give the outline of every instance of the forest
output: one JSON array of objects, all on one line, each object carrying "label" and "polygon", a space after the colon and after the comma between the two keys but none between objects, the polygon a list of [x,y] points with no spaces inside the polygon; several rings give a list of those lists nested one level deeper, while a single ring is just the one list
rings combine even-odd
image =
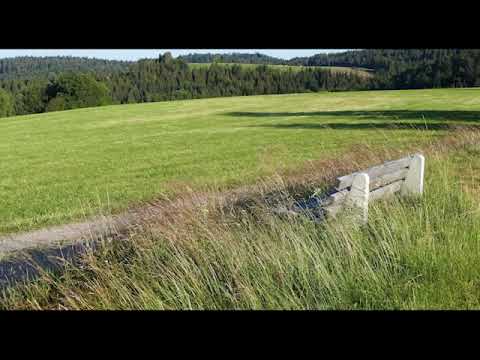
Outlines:
[{"label": "forest", "polygon": [[[23,57],[8,59],[0,59],[0,117],[112,104],[136,103],[195,98],[332,91],[472,87],[480,85],[480,50],[474,49],[367,49],[328,54],[319,54],[309,57],[284,60],[261,54],[191,54],[174,58],[168,52],[155,59],[142,59],[134,62],[68,57],[49,57],[45,58]],[[353,73],[335,73],[319,66],[361,67],[374,70],[374,77],[363,78]],[[279,71],[267,66],[272,64],[297,65],[305,67],[298,71]],[[188,63],[211,63],[205,67],[191,67]],[[232,67],[220,66],[219,63],[233,63]],[[255,67],[240,66],[247,63],[259,65]]]},{"label": "forest", "polygon": [[375,70],[376,81],[370,85],[375,89],[405,89],[451,87],[471,87],[480,85],[480,50],[476,49],[369,49],[358,51],[349,51],[341,53],[323,54],[318,54],[311,57],[295,58],[289,61],[289,65],[318,66],[333,66],[362,67]]},{"label": "forest", "polygon": [[197,53],[193,53],[195,54],[181,55],[176,58],[181,59],[188,63],[211,63],[215,62],[224,63],[233,63],[254,64],[277,65],[288,65],[288,61],[283,59],[278,58],[259,53],[252,54],[250,53],[241,53],[221,54],[203,53],[205,54]]},{"label": "forest", "polygon": [[[153,102],[170,100],[230,96],[312,92],[327,90],[360,90],[368,87],[368,80],[354,74],[344,73],[336,73],[316,68],[306,68],[300,71],[281,71],[262,65],[251,68],[238,65],[226,67],[213,62],[209,67],[199,68],[190,67],[184,60],[173,58],[169,52],[156,59],[144,59],[130,63],[126,69],[121,66],[98,67],[96,62],[90,69],[85,65],[84,70],[59,72],[38,71],[39,67],[32,63],[32,76],[22,78],[7,78],[0,81],[0,109],[0,116],[18,115],[113,104]],[[17,68],[27,68],[27,66],[17,66]]]},{"label": "forest", "polygon": [[285,60],[259,54],[243,54],[239,53],[227,54],[193,54],[182,57],[189,62],[198,62],[253,63],[310,66],[324,66],[357,67],[374,70],[376,81],[368,84],[373,89],[403,89],[453,87],[471,87],[480,85],[480,50],[476,49],[367,49],[365,50],[355,50],[338,53],[323,53],[308,57],[302,57]]},{"label": "forest", "polygon": [[127,61],[109,60],[89,58],[84,57],[60,56],[42,57],[24,56],[22,57],[8,58],[0,59],[0,80],[7,79],[29,79],[38,76],[52,76],[57,73],[70,71],[77,72],[93,71],[97,73],[109,73],[119,71],[126,71],[132,62]]}]

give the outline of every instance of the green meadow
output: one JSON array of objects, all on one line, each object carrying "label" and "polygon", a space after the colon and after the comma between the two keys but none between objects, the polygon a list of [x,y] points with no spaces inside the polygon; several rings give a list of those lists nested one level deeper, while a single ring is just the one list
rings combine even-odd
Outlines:
[{"label": "green meadow", "polygon": [[341,92],[220,98],[110,106],[14,117],[0,119],[0,233],[8,233],[68,222],[99,213],[121,211],[162,195],[174,195],[188,186],[194,189],[210,188],[225,189],[254,182],[280,171],[299,169],[318,159],[334,158],[348,150],[365,147],[378,148],[418,145],[448,132],[448,125],[476,125],[480,116],[480,89],[439,89],[431,90]]}]

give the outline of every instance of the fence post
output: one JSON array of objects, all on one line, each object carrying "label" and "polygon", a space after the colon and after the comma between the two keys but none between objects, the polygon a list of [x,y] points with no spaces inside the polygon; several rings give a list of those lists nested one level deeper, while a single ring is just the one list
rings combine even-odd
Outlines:
[{"label": "fence post", "polygon": [[369,175],[365,173],[360,173],[355,175],[352,184],[351,189],[349,193],[349,205],[357,209],[358,209],[361,223],[366,224],[368,220],[368,210],[369,194],[369,190],[370,182]]},{"label": "fence post", "polygon": [[424,175],[425,157],[420,154],[416,154],[411,157],[408,173],[405,180],[402,186],[401,191],[401,195],[420,195],[423,193],[424,181]]}]

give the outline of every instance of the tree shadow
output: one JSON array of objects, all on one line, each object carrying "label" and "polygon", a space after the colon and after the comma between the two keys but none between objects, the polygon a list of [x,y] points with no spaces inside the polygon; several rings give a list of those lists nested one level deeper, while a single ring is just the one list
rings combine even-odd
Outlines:
[{"label": "tree shadow", "polygon": [[[461,127],[463,127],[458,125],[437,123],[431,123],[427,124],[423,123],[405,122],[377,122],[379,123],[371,122],[366,122],[362,123],[311,123],[269,124],[263,124],[251,125],[248,127],[257,127],[283,129],[298,129],[329,130],[327,129],[336,130],[376,130],[380,129],[391,130],[448,130]],[[468,128],[468,125],[464,126]]]},{"label": "tree shadow", "polygon": [[467,111],[447,110],[443,111],[437,110],[374,110],[370,111],[327,111],[305,112],[231,112],[227,113],[228,116],[237,117],[296,117],[307,116],[311,117],[316,116],[352,118],[374,120],[415,120],[438,121],[449,121],[480,122],[480,111]]}]

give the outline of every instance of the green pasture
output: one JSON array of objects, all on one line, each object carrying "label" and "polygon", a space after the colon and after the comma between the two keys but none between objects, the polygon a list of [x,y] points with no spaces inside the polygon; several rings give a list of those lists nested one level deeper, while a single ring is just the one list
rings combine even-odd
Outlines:
[{"label": "green pasture", "polygon": [[196,189],[206,186],[224,188],[250,183],[281,170],[302,167],[311,160],[333,157],[346,151],[364,146],[395,147],[421,143],[427,139],[445,134],[451,124],[476,125],[480,117],[480,89],[439,89],[431,90],[339,92],[220,98],[110,106],[13,117],[0,119],[0,233],[13,232],[68,222],[102,212],[117,212],[164,194],[173,195],[186,184]]}]

